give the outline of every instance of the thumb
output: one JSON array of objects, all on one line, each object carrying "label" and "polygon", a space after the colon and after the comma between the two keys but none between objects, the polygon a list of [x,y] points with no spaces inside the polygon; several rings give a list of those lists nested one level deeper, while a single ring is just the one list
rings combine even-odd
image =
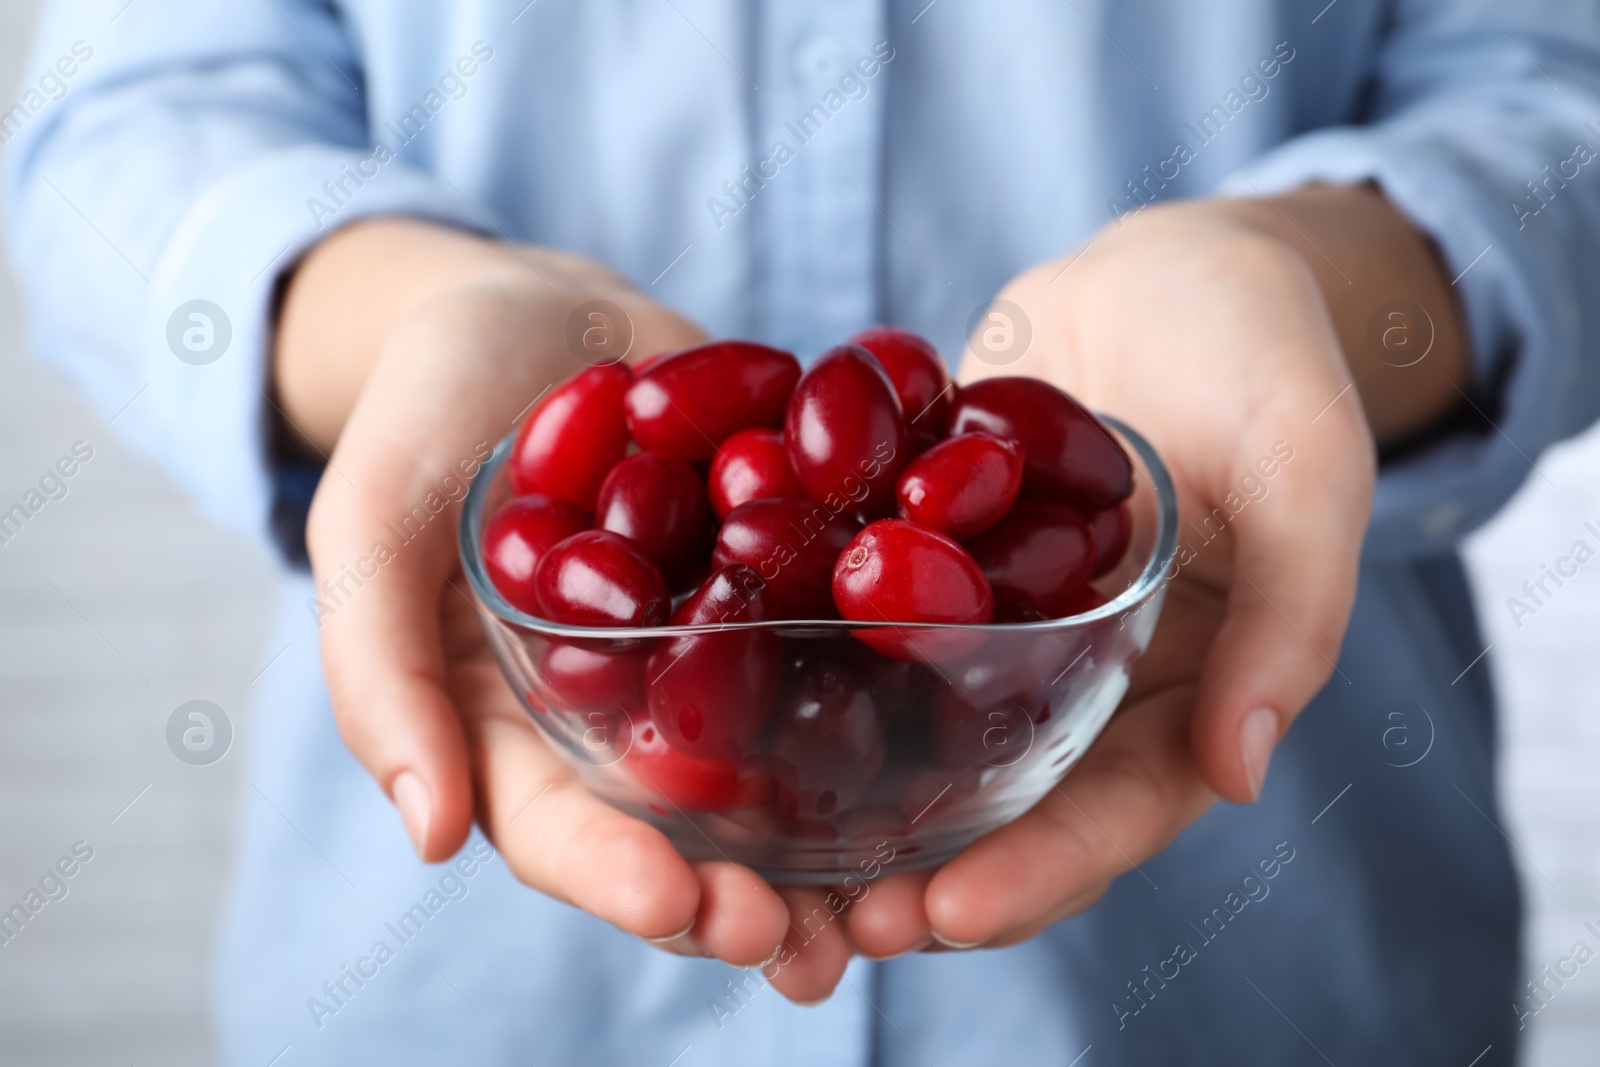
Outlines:
[{"label": "thumb", "polygon": [[1374,473],[1372,446],[1360,413],[1330,413],[1329,425],[1285,429],[1267,452],[1280,469],[1269,494],[1251,502],[1232,519],[1233,558],[1227,585],[1227,613],[1203,664],[1190,742],[1203,775],[1213,790],[1233,802],[1251,802],[1259,795],[1273,749],[1296,715],[1332,677],[1334,684],[1349,684],[1335,665],[1354,599],[1362,541],[1371,507]]}]

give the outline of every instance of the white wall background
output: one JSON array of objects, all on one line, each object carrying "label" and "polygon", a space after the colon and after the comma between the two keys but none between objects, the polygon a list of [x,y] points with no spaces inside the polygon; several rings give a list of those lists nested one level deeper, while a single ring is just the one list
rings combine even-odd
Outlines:
[{"label": "white wall background", "polygon": [[[1471,540],[1466,553],[1501,703],[1502,762],[1500,767],[1506,830],[1521,853],[1515,853],[1529,909],[1524,957],[1531,973],[1568,955],[1578,939],[1600,951],[1600,940],[1583,928],[1588,921],[1600,928],[1600,560],[1592,560],[1561,587],[1532,615],[1515,619],[1506,602],[1513,596],[1531,604],[1521,585],[1537,579],[1582,537],[1594,548],[1597,539],[1582,528],[1587,521],[1600,527],[1600,431],[1592,431],[1547,453],[1508,508]],[[1531,1023],[1527,1062],[1542,1067],[1572,1067],[1600,1064],[1600,964],[1590,963],[1559,992]]]},{"label": "white wall background", "polygon": [[[26,358],[18,302],[10,277],[0,272],[0,507],[10,506],[78,439],[93,445],[95,457],[70,483],[70,495],[52,504],[0,551],[0,910],[10,908],[75,841],[88,841],[95,856],[0,956],[0,1060],[50,1067],[134,1063],[179,1066],[210,1063],[206,981],[210,936],[226,874],[251,681],[267,664],[266,627],[272,581],[269,562],[201,522],[157,471],[127,454],[64,384]],[[1588,920],[1600,923],[1600,607],[1600,560],[1590,565],[1518,629],[1504,602],[1570,547],[1587,519],[1600,524],[1599,432],[1548,454],[1511,507],[1475,538],[1468,552],[1502,699],[1507,828],[1518,845],[1530,907],[1527,955],[1533,970],[1568,953]],[[1532,1023],[1528,1062],[1544,1067],[1600,1064],[1600,966],[1585,967]],[[187,767],[167,751],[163,727],[175,706],[194,697],[216,701],[244,734],[227,757],[211,767]],[[7,101],[18,80],[35,0],[0,0],[0,95]]]},{"label": "white wall background", "polygon": [[[242,743],[213,767],[185,766],[165,746],[165,721],[178,704],[198,697],[216,702],[243,728],[250,681],[264,665],[271,582],[268,561],[201,522],[159,472],[128,454],[64,383],[26,356],[16,289],[0,265],[0,498],[7,509],[80,439],[95,455],[69,482],[68,496],[51,503],[0,551],[0,900],[7,911],[80,839],[94,856],[68,883],[69,895],[46,906],[11,944],[0,946],[0,1063],[46,1067],[135,1064],[186,1067],[213,1062],[206,1013],[210,941],[226,876]],[[14,100],[35,0],[0,0],[0,99]]]}]

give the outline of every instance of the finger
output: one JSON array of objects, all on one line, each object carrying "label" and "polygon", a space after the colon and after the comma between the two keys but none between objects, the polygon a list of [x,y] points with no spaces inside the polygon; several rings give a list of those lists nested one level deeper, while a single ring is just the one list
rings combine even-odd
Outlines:
[{"label": "finger", "polygon": [[934,936],[949,947],[974,947],[1058,913],[1072,900],[1132,868],[1160,850],[1215,799],[1200,778],[1188,751],[1188,717],[1193,692],[1177,688],[1126,710],[1114,720],[1069,776],[1028,813],[967,847],[933,876],[924,901]]},{"label": "finger", "polygon": [[[453,505],[439,512],[432,505],[474,470],[492,438],[510,427],[517,410],[574,360],[568,352],[530,352],[530,337],[558,334],[568,309],[561,299],[532,303],[487,286],[418,317],[387,343],[345,427],[314,501],[308,525],[308,543],[324,606],[318,610],[324,664],[338,727],[347,745],[396,803],[416,850],[426,861],[447,857],[466,839],[472,815],[469,768],[457,714],[445,692],[437,622],[446,581],[456,566]],[[646,303],[634,312],[650,331],[657,317]],[[462,352],[463,338],[475,339],[470,351]]]},{"label": "finger", "polygon": [[439,617],[447,579],[456,567],[454,508],[430,508],[487,454],[482,426],[510,425],[511,411],[491,411],[484,405],[509,407],[534,385],[537,367],[519,369],[494,388],[486,369],[464,358],[443,369],[436,365],[469,331],[469,320],[495,320],[494,336],[509,336],[525,321],[506,312],[506,302],[484,298],[416,326],[387,343],[350,415],[316,493],[308,519],[307,542],[318,586],[322,657],[337,724],[346,744],[395,802],[418,854],[429,862],[451,854],[465,839],[472,817],[470,772],[459,719],[446,694]]},{"label": "finger", "polygon": [[933,871],[918,871],[884,877],[869,884],[868,892],[857,899],[846,912],[846,928],[851,942],[859,954],[872,959],[885,959],[925,948],[933,939],[924,906],[926,888],[933,875]]},{"label": "finger", "polygon": [[[1109,888],[1109,882],[1101,882],[1084,889],[1056,905],[1052,910],[1034,919],[1005,931],[983,943],[980,948],[1001,948],[1020,943],[1030,939],[1056,923],[1087,909],[1099,900]],[[941,946],[946,952],[951,949]]]},{"label": "finger", "polygon": [[702,880],[660,831],[604,803],[582,786],[573,770],[552,751],[493,670],[492,664],[484,665],[485,686],[496,682],[505,693],[504,702],[488,705],[493,711],[475,714],[467,721],[480,793],[480,820],[514,876],[531,887],[590,913],[648,941],[673,942],[688,937],[701,916]]},{"label": "finger", "polygon": [[487,650],[478,607],[458,588],[452,588],[444,607],[443,643],[456,667],[450,672],[449,697],[462,712],[477,779],[479,818],[515,875],[532,887],[589,912],[679,955],[716,957],[736,966],[752,966],[772,957],[787,930],[790,910],[776,892],[748,868],[722,861],[689,865],[660,832],[604,803],[583,787],[573,768],[559,757],[513,694]]},{"label": "finger", "polygon": [[[367,521],[346,487],[332,487],[337,475],[331,471],[320,490],[307,540],[318,584],[317,606],[323,664],[336,722],[345,744],[396,804],[416,853],[427,862],[445,858],[461,847],[471,826],[472,800],[466,749],[458,718],[444,689],[439,629],[439,604],[446,569],[453,561],[451,543],[438,528],[427,530],[380,569],[374,559],[374,531],[382,524]],[[330,505],[330,492],[341,499]]]},{"label": "finger", "polygon": [[1341,639],[1353,604],[1361,547],[1372,500],[1373,470],[1368,436],[1353,404],[1333,409],[1299,447],[1282,437],[1275,446],[1282,471],[1272,496],[1243,511],[1233,524],[1234,553],[1226,617],[1210,649],[1201,676],[1192,737],[1196,760],[1212,789],[1233,802],[1251,802],[1259,795],[1273,748],[1294,717],[1335,673]]},{"label": "finger", "polygon": [[850,958],[850,950],[843,924],[829,905],[842,908],[843,898],[834,892],[820,888],[787,886],[776,889],[789,909],[789,928],[776,960],[762,971],[766,978],[787,999],[803,1005],[819,1003],[831,995],[842,977]]},{"label": "finger", "polygon": [[[473,709],[465,718],[479,780],[481,821],[515,875],[527,885],[598,916],[677,955],[716,957],[736,966],[752,966],[771,959],[785,935],[790,917],[787,904],[762,879],[744,866],[723,862],[688,863],[657,830],[614,809],[589,793],[544,739],[488,659],[454,678],[451,693],[458,704]],[[460,626],[475,622],[463,596]]]},{"label": "finger", "polygon": [[786,935],[790,916],[789,907],[781,896],[749,868],[729,862],[702,862],[694,867],[700,886],[700,906],[689,938],[702,954],[716,957],[734,966],[748,967],[760,964],[775,957]]},{"label": "finger", "polygon": [[1030,939],[1056,923],[1089,908],[1102,897],[1109,887],[1109,882],[1102,882],[1077,893],[1056,905],[1052,910],[1021,925],[1012,928],[976,945],[965,944],[957,946],[947,945],[935,939],[919,951],[928,953],[944,953],[1008,947]]},{"label": "finger", "polygon": [[616,292],[616,301],[634,325],[635,339],[627,355],[628,362],[634,363],[659,353],[674,351],[703,343],[708,336],[694,323],[636,293],[631,288]]},{"label": "finger", "polygon": [[1132,706],[1175,686],[1192,685],[1201,674],[1210,645],[1227,614],[1227,591],[1193,574],[1180,572],[1180,576],[1167,584],[1160,615],[1146,653],[1134,663],[1123,702],[1124,706]]}]

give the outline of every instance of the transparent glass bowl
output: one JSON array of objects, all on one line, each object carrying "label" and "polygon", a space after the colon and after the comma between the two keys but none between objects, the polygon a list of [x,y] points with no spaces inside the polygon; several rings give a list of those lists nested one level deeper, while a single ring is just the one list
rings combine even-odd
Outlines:
[{"label": "transparent glass bowl", "polygon": [[[637,629],[598,629],[558,625],[523,613],[506,602],[488,579],[480,550],[483,525],[512,492],[504,468],[514,435],[501,442],[470,488],[461,516],[460,547],[463,565],[502,670],[532,718],[594,793],[622,811],[656,826],[691,860],[725,859],[749,865],[773,883],[835,883],[889,866],[898,871],[939,865],[975,839],[1026,812],[1066,774],[1105,726],[1126,690],[1132,663],[1146,650],[1160,610],[1177,536],[1176,500],[1168,473],[1155,451],[1131,429],[1106,417],[1134,462],[1133,541],[1119,567],[1093,584],[1110,602],[1074,617],[1034,623],[977,626],[814,621],[790,621]],[[737,760],[695,760],[672,751],[650,719],[647,693],[681,659],[699,671],[737,670],[741,655],[783,656],[783,682],[761,733]],[[897,645],[924,653],[921,662],[896,661],[868,647],[854,635],[863,630],[892,630]],[[671,657],[651,655],[679,637]]]}]

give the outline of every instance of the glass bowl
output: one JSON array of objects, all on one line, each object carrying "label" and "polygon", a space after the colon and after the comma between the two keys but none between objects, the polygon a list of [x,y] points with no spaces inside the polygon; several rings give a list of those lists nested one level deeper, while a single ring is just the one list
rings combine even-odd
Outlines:
[{"label": "glass bowl", "polygon": [[[531,717],[593,792],[615,807],[660,829],[687,858],[745,863],[773,883],[833,883],[942,864],[975,839],[1026,812],[1063,778],[1104,727],[1126,691],[1131,665],[1146,650],[1160,610],[1177,535],[1176,500],[1168,473],[1156,452],[1134,430],[1105,417],[1134,462],[1133,539],[1119,566],[1093,584],[1110,601],[1073,617],[1030,623],[983,625],[923,625],[824,620],[604,629],[559,625],[518,611],[497,592],[485,571],[480,542],[487,518],[512,495],[504,468],[515,434],[505,437],[471,485],[461,516],[459,551],[499,666]],[[649,717],[648,693],[671,670],[732,671],[751,654],[783,657],[783,679],[763,729],[739,758],[702,760],[677,753]],[[875,630],[873,645],[900,650],[903,661],[873,650],[856,635]]]}]

